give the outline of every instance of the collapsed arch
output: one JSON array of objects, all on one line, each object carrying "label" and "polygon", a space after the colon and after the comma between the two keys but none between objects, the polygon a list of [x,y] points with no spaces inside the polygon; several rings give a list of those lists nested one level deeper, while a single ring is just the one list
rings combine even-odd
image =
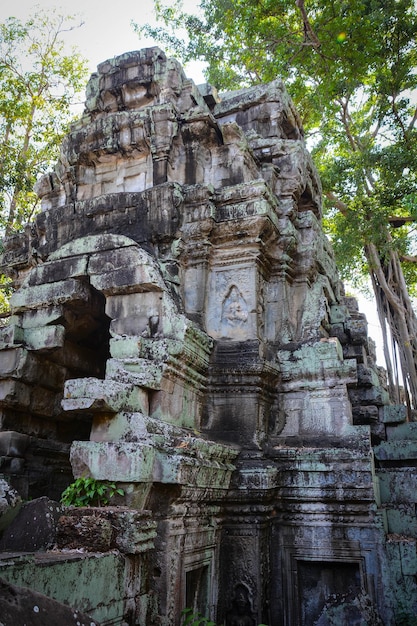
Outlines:
[{"label": "collapsed arch", "polygon": [[47,494],[56,499],[72,477],[69,461],[69,445],[75,440],[89,440],[93,414],[64,411],[61,404],[66,380],[92,377],[104,380],[110,352],[110,328],[114,306],[110,313],[106,308],[108,300],[117,294],[154,288],[162,290],[163,282],[153,259],[134,242],[126,237],[114,235],[100,235],[79,239],[65,245],[49,256],[44,263],[32,268],[22,286],[12,297],[12,326],[9,343],[3,347],[0,375],[3,393],[0,397],[0,407],[3,431],[16,432],[26,438],[23,451],[26,475],[38,476],[23,494],[32,497]]}]

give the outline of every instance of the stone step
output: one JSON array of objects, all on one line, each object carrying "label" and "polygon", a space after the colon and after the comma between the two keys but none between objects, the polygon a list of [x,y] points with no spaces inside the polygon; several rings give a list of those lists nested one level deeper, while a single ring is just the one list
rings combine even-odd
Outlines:
[{"label": "stone step", "polygon": [[385,468],[376,470],[376,475],[378,479],[381,500],[382,504],[404,504],[417,503],[417,468],[407,468]]},{"label": "stone step", "polygon": [[376,461],[388,461],[392,462],[397,461],[403,463],[408,461],[412,466],[416,465],[417,459],[417,441],[413,440],[395,440],[391,441],[386,441],[373,448]]},{"label": "stone step", "polygon": [[408,422],[406,423],[402,423],[395,426],[386,426],[386,432],[388,441],[415,441],[417,445],[417,422]]},{"label": "stone step", "polygon": [[417,517],[415,513],[415,506],[399,505],[394,508],[388,507],[385,509],[386,515],[388,533],[416,539],[417,537]]}]

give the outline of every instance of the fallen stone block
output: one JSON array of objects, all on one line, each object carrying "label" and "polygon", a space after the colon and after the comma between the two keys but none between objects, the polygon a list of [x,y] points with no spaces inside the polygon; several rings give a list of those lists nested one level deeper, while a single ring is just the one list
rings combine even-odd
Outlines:
[{"label": "fallen stone block", "polygon": [[23,457],[28,445],[30,441],[30,437],[24,434],[18,432],[12,431],[2,431],[0,434],[0,456]]},{"label": "fallen stone block", "polygon": [[59,517],[62,513],[62,507],[56,502],[46,497],[42,497],[32,501],[26,502],[21,508],[13,523],[8,526],[0,540],[0,551],[25,551],[30,552],[50,549],[56,544],[56,530]]},{"label": "fallen stone block", "polygon": [[156,536],[156,522],[151,519],[151,514],[147,511],[136,511],[121,507],[69,507],[59,519],[57,538],[59,548],[74,549],[82,548],[91,552],[117,549],[126,554],[137,554],[142,553],[154,547],[153,540]]},{"label": "fallen stone block", "polygon": [[36,626],[55,626],[59,624],[63,626],[100,626],[99,622],[93,619],[77,610],[62,604],[44,595],[26,588],[18,587],[0,579],[0,613],[2,626],[17,626],[21,625]]}]

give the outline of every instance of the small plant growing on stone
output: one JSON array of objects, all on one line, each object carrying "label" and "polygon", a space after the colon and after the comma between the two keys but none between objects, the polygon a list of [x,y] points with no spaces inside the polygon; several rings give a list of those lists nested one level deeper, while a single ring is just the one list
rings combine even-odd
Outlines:
[{"label": "small plant growing on stone", "polygon": [[217,626],[214,622],[205,617],[199,613],[194,613],[191,608],[186,608],[180,613],[183,617],[182,626]]},{"label": "small plant growing on stone", "polygon": [[61,496],[61,503],[66,506],[107,506],[115,495],[124,495],[124,489],[118,488],[115,483],[107,481],[100,481],[90,477],[79,477],[65,489]]}]

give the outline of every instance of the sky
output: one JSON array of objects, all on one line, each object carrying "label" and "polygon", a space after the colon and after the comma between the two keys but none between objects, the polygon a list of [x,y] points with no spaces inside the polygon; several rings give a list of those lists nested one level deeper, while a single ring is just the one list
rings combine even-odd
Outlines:
[{"label": "sky", "polygon": [[[79,15],[84,23],[81,27],[67,34],[68,46],[76,46],[84,57],[88,59],[91,73],[95,71],[98,64],[108,59],[128,51],[136,50],[153,45],[157,43],[149,39],[140,39],[131,26],[131,21],[140,24],[150,23],[154,22],[153,0],[113,0],[109,3],[104,0],[63,0],[56,2],[49,0],[41,0],[37,1],[29,0],[3,0],[0,4],[0,22],[11,16],[24,20],[39,9],[50,9],[54,8],[64,15]],[[384,363],[382,348],[382,337],[377,314],[374,304],[361,296],[358,297],[360,311],[366,314],[368,322],[368,333],[377,343],[377,361],[379,365]],[[186,75],[194,80],[197,84],[205,82],[201,63],[194,63],[184,68]],[[199,4],[198,0],[185,0],[184,4],[188,11],[193,11]]]},{"label": "sky", "polygon": [[[3,0],[0,4],[0,22],[11,16],[21,19],[25,19],[36,12],[37,8],[48,9],[55,8],[64,15],[80,15],[84,23],[81,27],[72,31],[67,37],[69,44],[77,46],[82,55],[88,59],[90,72],[94,72],[98,64],[108,59],[128,51],[136,50],[156,44],[150,39],[140,39],[131,26],[131,21],[140,24],[150,23],[154,22],[153,0],[113,0],[109,2],[105,0],[63,0],[56,2],[49,0],[41,0],[37,2],[32,0]],[[186,68],[186,74],[197,83],[205,82],[202,73],[202,66],[199,62]],[[184,5],[191,11],[198,5],[197,1],[189,0]]]}]

